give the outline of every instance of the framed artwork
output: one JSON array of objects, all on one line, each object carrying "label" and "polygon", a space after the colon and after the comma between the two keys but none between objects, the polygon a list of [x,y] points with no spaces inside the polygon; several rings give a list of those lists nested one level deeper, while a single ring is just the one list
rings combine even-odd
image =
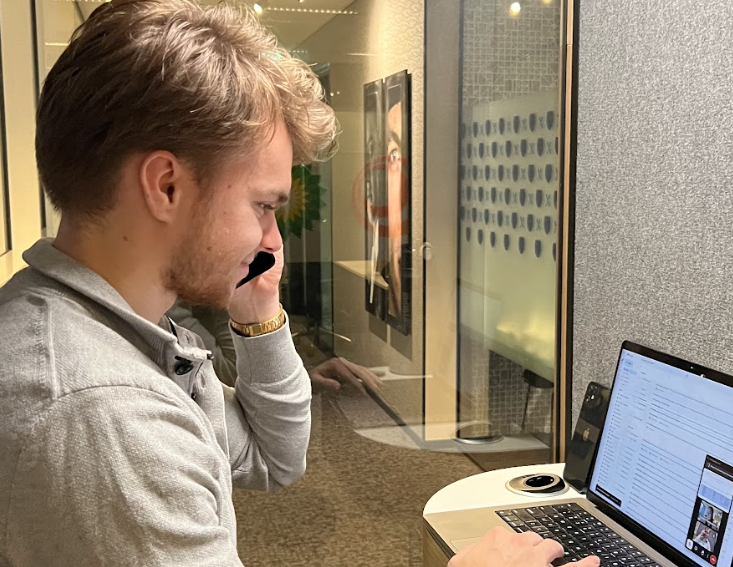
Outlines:
[{"label": "framed artwork", "polygon": [[404,70],[385,79],[364,85],[365,147],[365,203],[367,223],[366,246],[370,276],[367,280],[366,302],[369,312],[382,319],[404,335],[411,333],[411,162],[410,158],[411,138],[410,75]]},{"label": "framed artwork", "polygon": [[365,303],[367,311],[380,319],[385,319],[386,307],[386,291],[382,275],[386,264],[386,256],[385,241],[383,237],[386,227],[384,213],[386,209],[385,172],[383,165],[383,157],[386,151],[383,126],[384,122],[383,81],[380,80],[364,85],[364,196],[366,227],[365,248],[368,270],[365,287]]}]

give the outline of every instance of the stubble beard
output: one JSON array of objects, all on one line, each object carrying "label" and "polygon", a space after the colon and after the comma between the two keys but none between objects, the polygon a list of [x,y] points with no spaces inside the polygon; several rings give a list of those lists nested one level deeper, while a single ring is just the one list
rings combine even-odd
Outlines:
[{"label": "stubble beard", "polygon": [[219,252],[206,223],[207,215],[202,215],[191,228],[189,235],[177,248],[163,277],[165,287],[176,294],[178,298],[192,305],[205,305],[220,309],[228,308],[233,289],[230,282],[236,275],[227,272],[227,254],[219,248]]}]

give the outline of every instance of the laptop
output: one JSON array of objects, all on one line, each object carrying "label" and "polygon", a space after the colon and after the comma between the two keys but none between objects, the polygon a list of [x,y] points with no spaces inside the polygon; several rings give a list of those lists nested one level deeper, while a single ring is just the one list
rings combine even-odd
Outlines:
[{"label": "laptop", "polygon": [[455,550],[475,541],[488,529],[499,525],[518,532],[533,531],[562,542],[566,554],[552,565],[568,564],[590,554],[600,555],[602,567],[732,566],[733,562],[733,526],[729,526],[733,493],[733,377],[627,341],[622,344],[606,418],[591,469],[587,499],[538,500],[534,505],[508,506],[462,511],[459,521],[453,512],[431,515],[429,524],[443,536],[453,534],[460,538],[449,541]]}]

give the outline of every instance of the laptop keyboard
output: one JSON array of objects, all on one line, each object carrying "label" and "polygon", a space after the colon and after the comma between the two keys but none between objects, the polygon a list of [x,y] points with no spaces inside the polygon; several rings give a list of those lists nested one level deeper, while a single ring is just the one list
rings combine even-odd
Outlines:
[{"label": "laptop keyboard", "polygon": [[498,515],[518,533],[532,531],[545,538],[557,540],[565,549],[564,556],[553,561],[551,565],[558,566],[575,562],[589,555],[597,555],[601,560],[602,567],[660,567],[657,563],[577,504],[567,504],[549,505],[527,508],[509,509],[498,511]]}]

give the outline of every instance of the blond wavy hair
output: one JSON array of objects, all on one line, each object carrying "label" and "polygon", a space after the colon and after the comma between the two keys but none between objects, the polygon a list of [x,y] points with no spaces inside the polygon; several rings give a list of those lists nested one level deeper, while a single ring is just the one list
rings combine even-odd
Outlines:
[{"label": "blond wavy hair", "polygon": [[308,66],[278,46],[276,38],[259,23],[253,11],[223,4],[205,8],[190,0],[115,0],[99,7],[73,35],[69,45],[49,73],[42,90],[37,115],[36,152],[41,180],[54,206],[66,213],[88,217],[98,216],[114,206],[115,188],[121,165],[133,153],[166,149],[192,166],[200,182],[205,184],[225,160],[248,155],[263,145],[282,119],[292,139],[295,164],[327,159],[335,150],[337,123],[332,109],[325,103],[322,85]]}]

